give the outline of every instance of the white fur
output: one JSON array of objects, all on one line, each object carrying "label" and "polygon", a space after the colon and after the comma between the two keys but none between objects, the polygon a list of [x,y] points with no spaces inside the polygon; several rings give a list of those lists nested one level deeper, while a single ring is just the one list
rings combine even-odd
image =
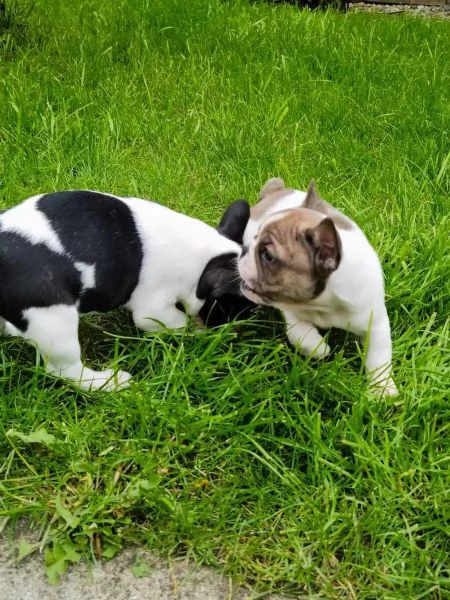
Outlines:
[{"label": "white fur", "polygon": [[100,389],[107,391],[125,387],[131,375],[123,371],[115,372],[111,369],[103,371],[95,371],[84,366],[81,360],[81,352],[78,340],[78,313],[75,307],[64,305],[55,305],[44,308],[29,308],[22,313],[29,322],[29,326],[23,337],[37,345],[39,351],[43,356],[46,362],[46,370],[52,374],[70,379],[79,386],[85,389]]},{"label": "white fur", "polygon": [[95,264],[89,264],[79,261],[74,263],[74,265],[81,275],[81,280],[83,289],[95,288]]},{"label": "white fur", "polygon": [[[391,344],[390,325],[384,301],[384,286],[382,269],[377,255],[362,231],[353,223],[352,229],[342,229],[337,227],[342,246],[342,259],[339,267],[329,278],[324,292],[315,299],[292,306],[277,304],[277,308],[281,309],[286,321],[288,337],[292,344],[308,355],[313,355],[320,358],[325,356],[331,351],[316,327],[324,328],[335,327],[351,331],[361,337],[367,345],[365,365],[373,384],[384,394],[393,395],[398,392],[391,376]],[[266,224],[269,220],[278,218],[277,212],[301,206],[306,197],[306,192],[294,191],[273,204],[259,220],[250,219],[244,235],[244,243],[250,246],[249,254],[253,256],[254,239],[262,225]]]},{"label": "white fur", "polygon": [[53,251],[62,254],[64,253],[64,249],[56,233],[53,229],[50,223],[43,213],[36,208],[36,203],[43,195],[38,195],[29,198],[24,202],[16,206],[2,214],[1,219],[2,230],[19,234],[27,238],[30,242],[35,244],[42,243],[46,245]]},{"label": "white fur", "polygon": [[197,298],[196,290],[199,279],[208,261],[214,256],[228,252],[237,252],[239,247],[236,243],[222,236],[213,228],[201,221],[170,210],[156,203],[143,201],[135,198],[125,198],[124,200],[132,210],[144,247],[144,256],[139,283],[126,306],[132,311],[136,325],[145,330],[156,330],[161,328],[159,322],[168,327],[175,328],[185,327],[187,316],[175,307],[176,302],[182,302],[188,315],[197,315],[204,302]]},{"label": "white fur", "polygon": [[251,240],[257,235],[260,228],[261,223],[268,224],[273,217],[277,218],[277,213],[286,210],[300,207],[303,203],[306,197],[306,192],[294,190],[292,192],[282,197],[258,219],[250,218],[244,234],[244,244],[249,244]]}]

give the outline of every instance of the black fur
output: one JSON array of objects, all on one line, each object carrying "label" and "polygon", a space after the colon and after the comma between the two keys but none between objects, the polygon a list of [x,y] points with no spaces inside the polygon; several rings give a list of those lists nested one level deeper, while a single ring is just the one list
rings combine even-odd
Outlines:
[{"label": "black fur", "polygon": [[[237,269],[237,255],[233,253],[213,258],[209,261],[204,270],[198,284],[196,293],[198,298],[206,300],[199,314],[205,325],[212,327],[218,326],[239,318],[242,319],[249,318],[255,308],[254,304],[244,297],[241,292],[241,284]],[[242,245],[243,237],[250,215],[250,208],[248,202],[244,200],[237,200],[230,205],[225,212],[218,226],[219,233]]]},{"label": "black fur", "polygon": [[80,294],[81,288],[81,279],[79,271],[74,267],[72,261],[67,257],[52,251],[45,244],[33,244],[21,235],[6,231],[0,231],[0,316],[14,325],[22,331],[26,331],[28,323],[22,315],[22,311],[32,307],[46,307],[55,304],[73,304]]},{"label": "black fur", "polygon": [[[131,211],[126,204],[119,199],[103,194],[86,191],[70,191],[43,195],[36,206],[49,220],[67,254],[61,254],[52,250],[44,244],[30,242],[24,235],[0,229],[0,316],[23,331],[28,327],[22,312],[31,307],[45,307],[57,304],[72,305],[79,301],[78,312],[109,311],[126,303],[138,282],[143,256],[142,246]],[[83,290],[81,274],[73,263],[79,262],[95,265],[95,288]]]},{"label": "black fur", "polygon": [[196,294],[199,299],[205,299],[209,298],[215,300],[226,294],[237,295],[240,293],[240,284],[239,277],[237,273],[237,257],[236,253],[232,252],[214,257],[208,262],[202,274],[197,286]]},{"label": "black fur", "polygon": [[219,233],[241,245],[242,245],[244,233],[250,216],[250,206],[246,200],[236,200],[227,208],[217,228]]},{"label": "black fur", "polygon": [[38,207],[47,217],[65,249],[75,262],[79,261],[89,264],[96,264],[95,278],[96,282],[95,288],[87,290],[81,295],[79,309],[81,313],[96,311],[104,312],[115,309],[127,302],[138,282],[143,258],[142,244],[130,209],[123,201],[106,194],[88,191],[68,191],[46,194],[38,202]]}]

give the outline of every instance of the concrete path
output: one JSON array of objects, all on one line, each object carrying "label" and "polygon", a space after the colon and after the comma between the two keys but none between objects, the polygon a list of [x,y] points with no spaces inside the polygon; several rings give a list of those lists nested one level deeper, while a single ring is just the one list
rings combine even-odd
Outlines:
[{"label": "concrete path", "polygon": [[[94,565],[76,564],[63,576],[59,585],[50,585],[45,576],[42,556],[36,555],[29,557],[16,566],[12,552],[12,545],[0,537],[0,599],[9,600],[250,600],[262,597],[243,589],[236,589],[229,578],[222,577],[213,569],[196,567],[185,561],[175,561],[169,564],[140,549],[134,548],[123,551],[117,558]],[[145,565],[141,570],[149,574],[142,577],[136,577],[131,570],[137,565]],[[263,596],[267,600],[283,600],[283,596],[275,595]]]}]

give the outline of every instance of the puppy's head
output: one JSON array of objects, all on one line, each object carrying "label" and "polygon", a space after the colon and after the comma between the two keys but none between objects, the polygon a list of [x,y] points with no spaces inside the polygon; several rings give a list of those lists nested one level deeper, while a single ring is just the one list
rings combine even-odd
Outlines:
[{"label": "puppy's head", "polygon": [[238,270],[243,282],[242,291],[247,298],[254,302],[269,305],[289,305],[312,300],[323,292],[328,278],[338,268],[341,258],[341,245],[339,236],[332,219],[310,208],[298,208],[279,212],[268,217],[262,224],[258,233],[248,246],[244,247],[238,263]]},{"label": "puppy's head", "polygon": [[[243,295],[241,289],[241,283],[237,269],[237,260],[239,252],[229,252],[213,257],[207,264],[199,280],[196,292],[197,298],[206,300],[200,312],[200,317],[207,326],[216,326],[227,322],[238,317],[245,318],[252,305]],[[218,232],[222,235],[241,245],[244,233],[250,214],[250,208],[248,202],[244,200],[237,200],[231,204],[225,212],[218,226]]]}]

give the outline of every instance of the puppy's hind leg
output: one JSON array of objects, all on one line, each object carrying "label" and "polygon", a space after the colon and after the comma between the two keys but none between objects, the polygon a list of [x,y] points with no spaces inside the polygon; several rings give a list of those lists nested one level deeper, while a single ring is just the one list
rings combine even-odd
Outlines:
[{"label": "puppy's hind leg", "polygon": [[389,321],[386,314],[384,318],[380,318],[374,322],[370,330],[362,335],[362,339],[367,345],[365,361],[366,370],[370,378],[372,388],[378,395],[385,396],[394,396],[398,394],[397,388],[392,378],[392,367],[391,363],[392,353],[392,346]]},{"label": "puppy's hind leg", "polygon": [[46,363],[46,370],[50,373],[72,380],[82,389],[101,389],[105,391],[112,391],[126,386],[131,375],[122,371],[115,373],[111,368],[104,371],[95,371],[84,366],[81,360],[81,352],[78,337],[78,326],[79,318],[76,306],[60,304],[41,308],[35,307],[27,309],[23,313],[24,318],[28,321],[28,326],[22,337],[36,344]]}]

